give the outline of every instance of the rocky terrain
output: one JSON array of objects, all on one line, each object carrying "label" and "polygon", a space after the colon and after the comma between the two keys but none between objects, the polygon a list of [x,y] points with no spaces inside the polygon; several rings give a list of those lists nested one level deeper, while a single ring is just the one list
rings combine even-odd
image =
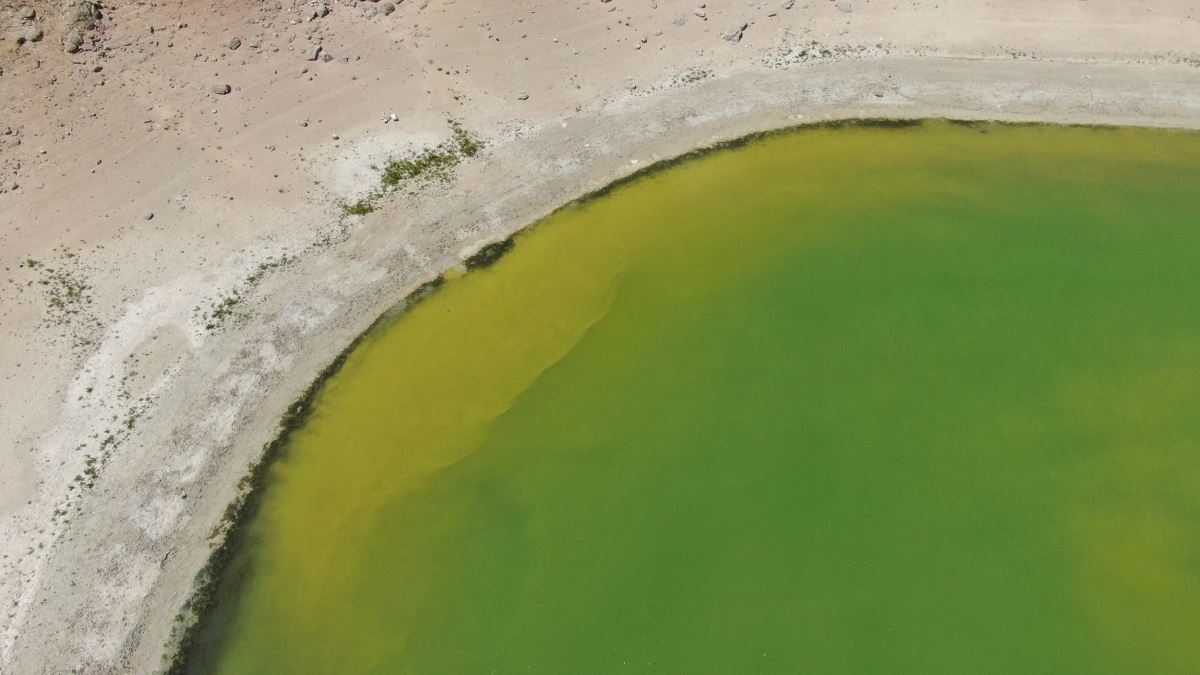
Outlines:
[{"label": "rocky terrain", "polygon": [[568,201],[659,160],[751,132],[836,118],[925,116],[1200,127],[1200,0],[907,0],[743,0],[701,3],[660,0],[364,1],[0,0],[0,478],[0,673],[149,672],[163,667],[179,615],[222,532],[222,515],[290,403],[359,332],[421,284]]}]

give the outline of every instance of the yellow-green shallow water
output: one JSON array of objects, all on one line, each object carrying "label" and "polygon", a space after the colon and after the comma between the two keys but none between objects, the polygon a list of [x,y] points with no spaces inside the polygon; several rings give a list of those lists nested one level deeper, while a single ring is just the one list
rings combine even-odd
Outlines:
[{"label": "yellow-green shallow water", "polygon": [[317,395],[312,412],[268,474],[260,508],[246,525],[188,660],[193,673],[1179,673],[1200,670],[1200,135],[1163,131],[927,124],[909,128],[815,128],[780,134],[674,166],[557,213],[517,239],[515,248],[492,267],[451,279],[431,297],[370,333]]}]

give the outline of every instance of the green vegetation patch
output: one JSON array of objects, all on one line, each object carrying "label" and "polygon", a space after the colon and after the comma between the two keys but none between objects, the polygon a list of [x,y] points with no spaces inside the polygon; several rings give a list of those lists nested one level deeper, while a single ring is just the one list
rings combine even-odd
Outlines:
[{"label": "green vegetation patch", "polygon": [[483,142],[464,128],[457,120],[449,119],[451,138],[435,146],[411,152],[403,156],[390,158],[380,169],[380,187],[356,202],[343,204],[342,209],[345,215],[366,215],[376,210],[378,201],[388,193],[406,186],[448,181],[452,177],[454,169],[464,160],[477,156],[485,147]]},{"label": "green vegetation patch", "polygon": [[245,296],[255,289],[270,272],[296,262],[300,257],[285,253],[277,257],[272,256],[261,262],[255,269],[244,281],[240,287],[236,288],[223,296],[210,307],[203,317],[205,330],[212,331],[220,329],[230,320],[240,316],[239,308]]},{"label": "green vegetation patch", "polygon": [[20,266],[36,273],[37,279],[29,284],[40,287],[44,294],[46,305],[46,316],[42,324],[64,330],[62,336],[70,340],[73,348],[81,349],[94,344],[102,325],[92,312],[94,301],[93,289],[79,255],[71,249],[64,247],[59,250],[59,262],[53,264],[30,258],[26,259]]}]

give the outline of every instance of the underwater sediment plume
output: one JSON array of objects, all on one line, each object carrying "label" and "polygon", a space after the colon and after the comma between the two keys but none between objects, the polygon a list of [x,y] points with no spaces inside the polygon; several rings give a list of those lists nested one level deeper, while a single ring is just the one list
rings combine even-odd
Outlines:
[{"label": "underwater sediment plume", "polygon": [[491,266],[449,280],[433,295],[373,328],[311,400],[311,409],[260,486],[262,500],[242,529],[182,670],[199,673],[326,672],[1181,672],[1200,658],[1193,636],[1200,623],[1194,508],[1200,501],[1200,426],[1191,412],[1200,402],[1200,315],[1192,311],[1200,252],[1200,135],[1175,132],[927,122],[833,125],[774,134],[656,171],[559,211],[516,239]]},{"label": "underwater sediment plume", "polygon": [[693,0],[214,0],[5,0],[0,13],[0,675],[168,673],[1187,672],[1194,669],[1200,594],[1197,547],[1192,311],[1200,92],[1200,0],[774,0],[700,3]]}]

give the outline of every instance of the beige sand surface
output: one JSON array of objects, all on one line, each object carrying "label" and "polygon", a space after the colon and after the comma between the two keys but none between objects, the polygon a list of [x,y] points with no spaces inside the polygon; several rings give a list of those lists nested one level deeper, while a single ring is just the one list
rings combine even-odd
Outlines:
[{"label": "beige sand surface", "polygon": [[[81,51],[65,53],[63,6],[80,0],[0,2],[0,522],[0,673],[151,672],[160,666],[171,624],[215,542],[208,537],[285,408],[355,335],[408,292],[487,242],[504,237],[565,202],[662,158],[758,130],[846,116],[925,116],[1200,127],[1200,0],[737,0],[700,3],[671,0],[403,0],[387,15],[382,2],[326,0],[327,16],[316,2],[106,0],[97,29],[84,31]],[[485,151],[457,167],[452,181],[391,197],[366,217],[343,215],[341,207],[379,184],[373,164],[448,139],[450,116],[487,143]],[[218,329],[206,329],[216,304],[234,295],[241,299]],[[36,24],[41,40],[16,45]],[[305,59],[315,44],[332,59]],[[722,39],[745,24],[740,41]]]}]

